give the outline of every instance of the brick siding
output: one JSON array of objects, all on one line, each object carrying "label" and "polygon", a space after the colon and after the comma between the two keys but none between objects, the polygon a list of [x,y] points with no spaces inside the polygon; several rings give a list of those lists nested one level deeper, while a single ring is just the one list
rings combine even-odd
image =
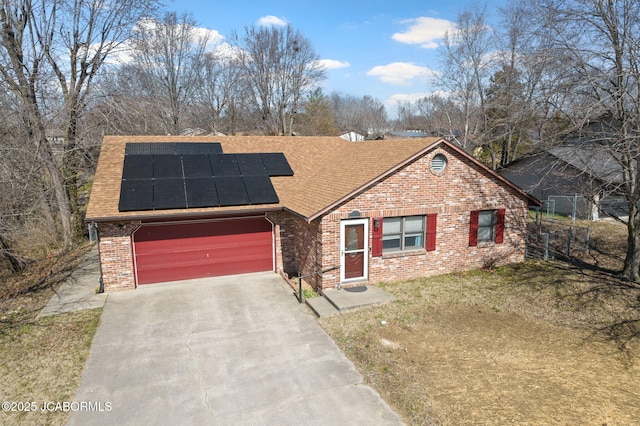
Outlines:
[{"label": "brick siding", "polygon": [[[436,250],[428,252],[424,250],[400,253],[386,254],[380,257],[373,257],[369,254],[368,282],[373,283],[420,277],[473,269],[481,267],[522,261],[524,257],[524,228],[527,216],[527,201],[518,193],[505,185],[489,173],[479,170],[475,164],[444,147],[431,152],[378,183],[363,193],[346,202],[331,213],[322,218],[322,264],[326,266],[340,263],[340,222],[348,218],[351,212],[359,211],[361,217],[370,218],[369,229],[372,230],[372,218],[385,217],[437,214]],[[475,247],[469,247],[469,223],[471,210],[484,210],[506,208],[504,244],[482,243]],[[448,160],[447,168],[440,176],[430,170],[431,158],[439,153],[444,154]],[[340,270],[325,274],[318,287],[324,288],[335,287],[340,283]],[[371,248],[371,231],[368,242]]]},{"label": "brick siding", "polygon": [[139,226],[141,222],[123,222],[121,223],[100,223],[98,227],[99,239],[99,250],[102,280],[105,292],[113,292],[123,290],[135,289],[135,277],[131,235]]},{"label": "brick siding", "polygon": [[276,247],[276,251],[281,253],[282,263],[276,261],[277,271],[292,277],[300,274],[306,277],[305,281],[315,287],[320,285],[318,273],[322,268],[321,257],[322,250],[321,246],[322,242],[320,227],[320,220],[313,221],[309,224],[301,217],[285,212],[275,214],[271,213],[267,216],[276,224]]}]

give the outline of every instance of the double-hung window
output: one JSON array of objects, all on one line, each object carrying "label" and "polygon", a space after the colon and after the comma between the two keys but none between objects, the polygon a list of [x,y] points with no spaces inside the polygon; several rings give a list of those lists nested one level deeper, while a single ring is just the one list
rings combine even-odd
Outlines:
[{"label": "double-hung window", "polygon": [[436,251],[437,213],[418,216],[414,216],[375,218],[372,219],[372,257],[379,257],[387,254],[400,253],[406,251],[413,251],[420,254],[420,250],[432,251]]},{"label": "double-hung window", "polygon": [[487,210],[485,211],[479,211],[478,217],[478,221],[477,242],[489,242],[494,241],[495,230],[496,220],[496,210]]},{"label": "double-hung window", "polygon": [[424,248],[425,224],[425,216],[408,216],[402,217],[384,218],[382,238],[382,253],[412,250]]},{"label": "double-hung window", "polygon": [[500,209],[496,210],[481,210],[471,211],[470,217],[469,246],[476,246],[480,243],[502,243],[504,238],[505,209]]}]

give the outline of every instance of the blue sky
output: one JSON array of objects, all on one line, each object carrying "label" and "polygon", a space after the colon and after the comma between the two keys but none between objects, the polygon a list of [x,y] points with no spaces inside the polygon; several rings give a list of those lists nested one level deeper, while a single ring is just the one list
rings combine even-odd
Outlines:
[{"label": "blue sky", "polygon": [[[436,51],[444,32],[452,27],[458,13],[475,3],[470,0],[430,1],[424,0],[316,0],[312,2],[285,0],[184,0],[170,1],[166,2],[166,10],[191,13],[202,27],[216,31],[222,41],[234,30],[241,34],[246,25],[275,25],[290,24],[297,29],[309,40],[327,68],[327,79],[323,84],[323,91],[327,94],[334,92],[359,96],[370,95],[385,103],[391,116],[398,101],[413,101],[436,90],[432,83],[432,73],[441,69]],[[494,0],[487,5],[487,15],[494,15],[501,0]]]}]

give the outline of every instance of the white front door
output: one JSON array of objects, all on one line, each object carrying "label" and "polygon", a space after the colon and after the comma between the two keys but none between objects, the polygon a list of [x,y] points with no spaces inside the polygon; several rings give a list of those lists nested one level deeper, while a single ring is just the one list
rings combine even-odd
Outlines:
[{"label": "white front door", "polygon": [[341,222],[340,246],[341,258],[341,282],[345,282],[361,280],[366,280],[368,271],[368,219],[354,219]]}]

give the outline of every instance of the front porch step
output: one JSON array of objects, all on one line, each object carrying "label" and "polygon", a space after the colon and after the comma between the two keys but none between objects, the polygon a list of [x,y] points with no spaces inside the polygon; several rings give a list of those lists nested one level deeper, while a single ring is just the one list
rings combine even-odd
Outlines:
[{"label": "front porch step", "polygon": [[324,297],[320,296],[321,297],[316,297],[305,299],[305,302],[318,317],[321,318],[333,315],[339,312],[337,308],[332,304]]},{"label": "front porch step", "polygon": [[394,297],[376,286],[364,286],[338,290],[336,289],[327,289],[323,291],[323,296],[307,299],[305,301],[318,317],[324,317],[349,310],[367,306],[376,305],[392,301]]},{"label": "front porch step", "polygon": [[378,287],[371,285],[357,287],[345,288],[339,290],[333,288],[324,290],[323,295],[337,310],[341,312],[366,306],[375,305],[390,302],[395,298]]}]

